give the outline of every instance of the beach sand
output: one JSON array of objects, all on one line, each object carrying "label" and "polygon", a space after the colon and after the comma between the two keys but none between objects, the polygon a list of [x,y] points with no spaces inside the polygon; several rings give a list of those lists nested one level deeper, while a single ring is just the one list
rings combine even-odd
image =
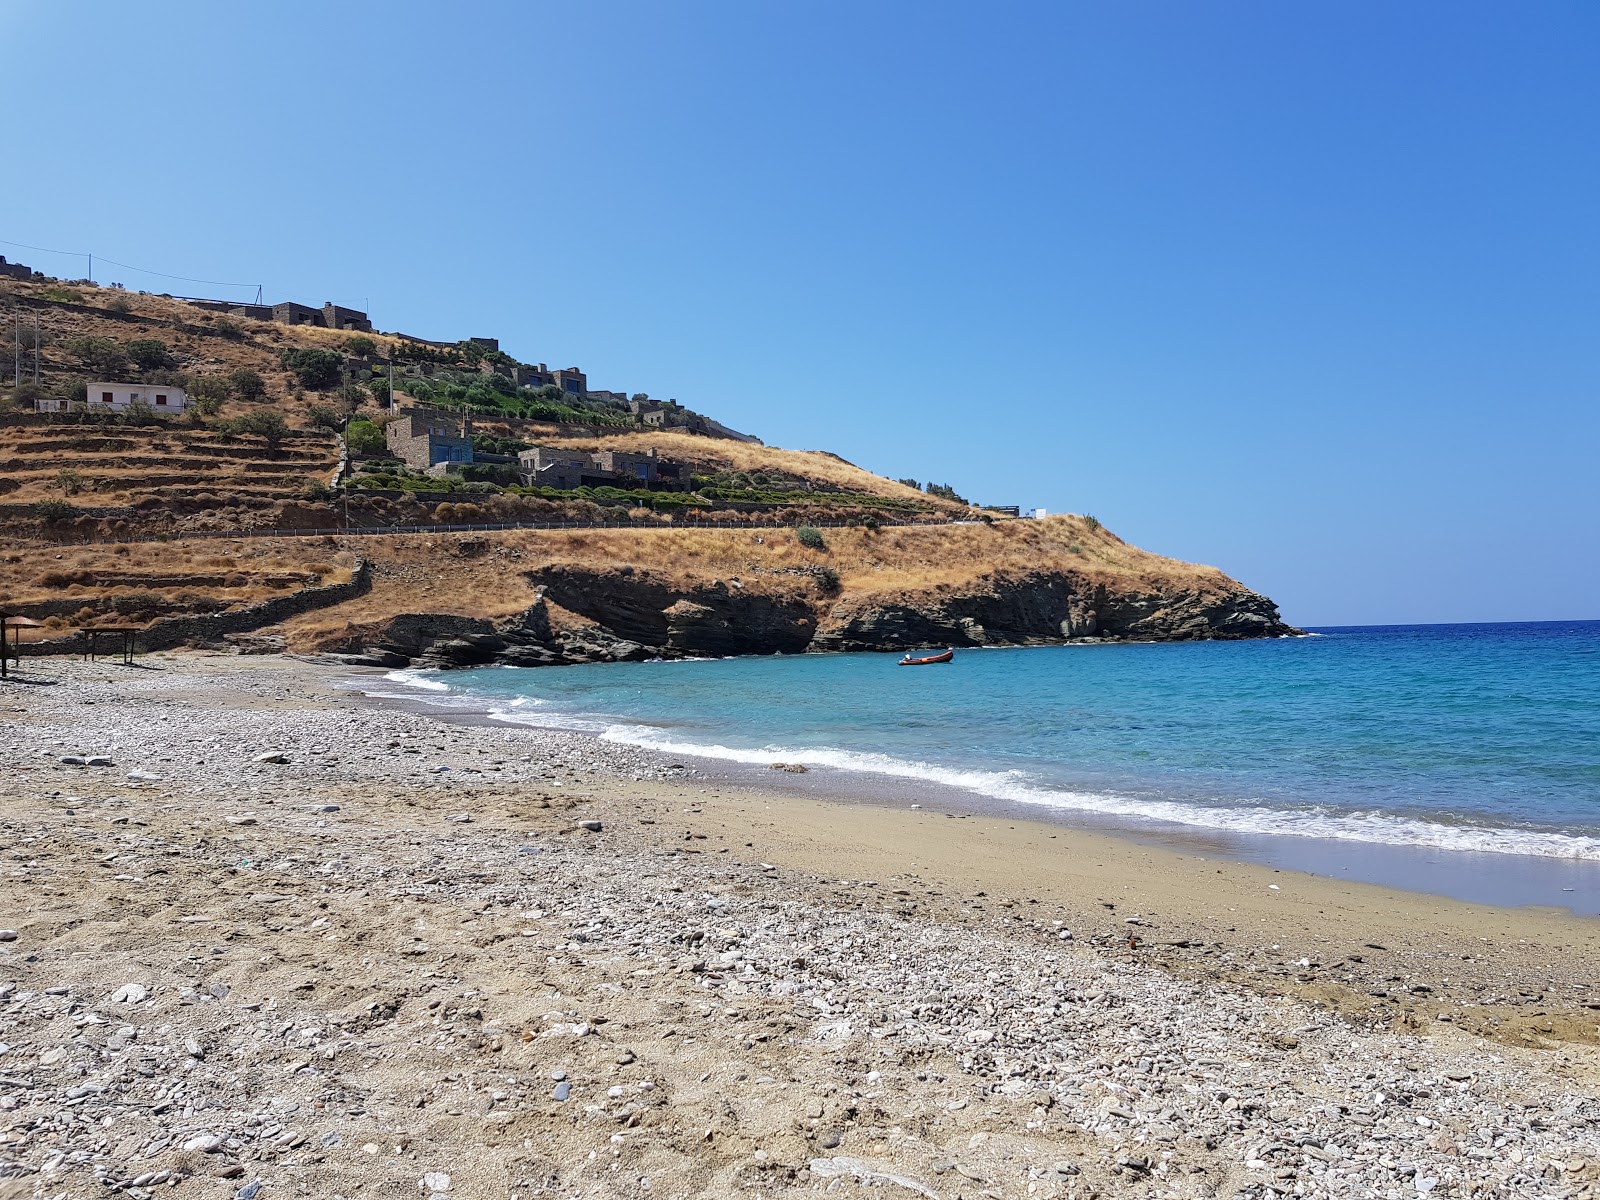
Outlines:
[{"label": "beach sand", "polygon": [[[172,654],[125,667],[37,659],[0,692],[1,927],[0,1086],[0,1196],[95,1195],[107,1181],[144,1194],[230,1195],[260,1181],[260,1196],[780,1195],[819,1192],[977,1196],[1595,1195],[1600,1167],[1600,921],[1549,910],[1500,909],[1235,862],[1041,823],[854,802],[708,773],[709,765],[547,730],[448,723],[339,692],[324,667],[288,659]],[[114,766],[62,763],[99,754]]]}]

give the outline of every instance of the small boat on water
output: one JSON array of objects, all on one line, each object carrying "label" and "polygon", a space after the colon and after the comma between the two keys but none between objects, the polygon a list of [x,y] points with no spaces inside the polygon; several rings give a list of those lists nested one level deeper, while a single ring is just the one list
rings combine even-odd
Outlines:
[{"label": "small boat on water", "polygon": [[941,653],[929,656],[915,658],[911,657],[909,653],[899,661],[897,665],[908,666],[918,666],[948,663],[953,660],[953,648]]}]

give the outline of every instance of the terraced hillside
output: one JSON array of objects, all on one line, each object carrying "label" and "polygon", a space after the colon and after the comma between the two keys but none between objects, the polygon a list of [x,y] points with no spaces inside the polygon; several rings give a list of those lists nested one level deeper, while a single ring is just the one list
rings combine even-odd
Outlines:
[{"label": "terraced hillside", "polygon": [[0,610],[42,622],[42,629],[28,632],[30,637],[56,637],[78,628],[112,625],[144,626],[160,618],[229,612],[302,591],[350,581],[358,560],[357,555],[309,538],[218,543],[209,541],[68,547],[22,542],[0,551]]},{"label": "terraced hillside", "polygon": [[338,462],[339,443],[331,432],[311,431],[289,436],[281,446],[269,448],[258,439],[225,436],[201,427],[32,424],[0,427],[0,504],[16,507],[57,500],[92,510],[141,505],[212,506],[221,497],[236,505],[259,507],[298,497],[308,489],[330,484]]}]

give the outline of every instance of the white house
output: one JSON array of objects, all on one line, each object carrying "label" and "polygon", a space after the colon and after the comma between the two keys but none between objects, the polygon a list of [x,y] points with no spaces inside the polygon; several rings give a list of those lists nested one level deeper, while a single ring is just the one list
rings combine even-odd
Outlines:
[{"label": "white house", "polygon": [[[172,386],[147,384],[90,383],[87,388],[87,400],[82,406],[87,411],[127,412],[137,403],[141,403],[157,416],[182,413],[190,407],[190,401],[183,389]],[[60,398],[40,398],[36,403],[37,411],[66,411],[79,406]]]}]

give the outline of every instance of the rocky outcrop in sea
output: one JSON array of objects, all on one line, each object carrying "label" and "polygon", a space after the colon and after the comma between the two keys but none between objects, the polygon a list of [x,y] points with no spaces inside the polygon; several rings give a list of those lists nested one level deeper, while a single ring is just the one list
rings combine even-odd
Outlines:
[{"label": "rocky outcrop in sea", "polygon": [[[1284,623],[1271,600],[1237,583],[1177,586],[1153,579],[1144,587],[1117,588],[1076,573],[1043,571],[1016,576],[987,576],[969,587],[916,593],[835,595],[824,580],[789,583],[779,590],[758,590],[735,580],[714,579],[685,586],[646,570],[558,566],[529,573],[537,598],[529,608],[509,619],[496,621],[440,614],[404,614],[391,619],[375,639],[345,649],[348,660],[368,665],[458,667],[500,663],[527,666],[699,656],[848,651],[895,651],[928,646],[966,647],[1063,644],[1067,642],[1225,640],[1298,635],[1300,631]],[[584,620],[580,628],[552,626],[550,604]]]}]

